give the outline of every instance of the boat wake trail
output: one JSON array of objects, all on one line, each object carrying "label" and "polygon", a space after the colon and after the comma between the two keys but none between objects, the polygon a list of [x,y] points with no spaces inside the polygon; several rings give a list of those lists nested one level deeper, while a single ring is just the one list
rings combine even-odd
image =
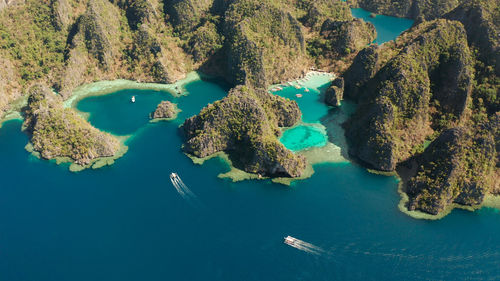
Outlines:
[{"label": "boat wake trail", "polygon": [[322,255],[326,252],[323,249],[310,243],[300,240],[290,236],[286,236],[288,237],[285,237],[284,243],[292,247],[302,251],[310,253],[316,255]]},{"label": "boat wake trail", "polygon": [[198,200],[196,196],[186,185],[182,180],[175,172],[170,175],[170,179],[173,185],[176,190],[184,199],[190,201],[188,202],[198,203]]}]

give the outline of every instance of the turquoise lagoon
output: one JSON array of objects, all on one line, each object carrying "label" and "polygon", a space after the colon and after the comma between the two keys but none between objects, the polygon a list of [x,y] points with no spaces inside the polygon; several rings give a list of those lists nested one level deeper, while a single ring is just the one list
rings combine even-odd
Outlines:
[{"label": "turquoise lagoon", "polygon": [[412,26],[414,21],[410,19],[381,15],[376,15],[373,19],[370,15],[371,13],[361,8],[354,8],[350,10],[353,16],[353,17],[362,19],[373,24],[375,26],[377,33],[377,37],[374,43],[381,44],[393,40],[403,32],[408,29]]},{"label": "turquoise lagoon", "polygon": [[[307,80],[301,80],[300,85],[295,81],[282,87],[284,89],[276,92],[275,93],[283,97],[296,101],[302,112],[302,121],[298,126],[285,130],[280,140],[287,148],[293,151],[299,151],[311,148],[325,146],[328,142],[326,129],[321,123],[321,119],[328,114],[329,109],[323,102],[324,98],[323,95],[333,76],[329,74],[308,74]],[[275,89],[275,86],[270,89]],[[298,98],[297,94],[301,95]]]},{"label": "turquoise lagoon", "polygon": [[284,132],[280,140],[284,146],[293,151],[298,151],[309,148],[314,147],[322,147],[327,144],[327,140],[326,131],[321,129],[315,126],[309,125],[311,126],[300,125]]},{"label": "turquoise lagoon", "polygon": [[[329,110],[331,116],[333,110],[328,108],[324,104],[322,95],[329,84],[331,75],[312,75],[298,90],[294,87],[298,85],[295,81],[293,86],[284,87],[284,91],[275,92],[284,97],[291,99],[296,100],[303,113],[302,122],[299,126],[286,130],[280,140],[287,148],[293,151],[300,151],[312,148],[322,147],[328,144],[324,123],[325,119],[329,119],[334,122],[325,122],[331,125],[328,131],[335,133],[330,133],[330,140],[337,148],[342,150],[342,153],[345,157],[346,144],[342,137],[337,136],[342,133],[340,125],[349,115],[353,110],[353,105],[349,104],[345,104],[338,108],[334,114],[336,118],[334,120],[328,117]],[[377,31],[377,37],[374,43],[381,44],[393,40],[403,32],[411,27],[414,21],[409,19],[382,15],[377,15],[373,18],[369,15],[372,13],[360,8],[351,9],[353,17],[360,18],[373,24]],[[336,162],[341,162],[345,160],[337,157]],[[296,94],[302,94],[302,97],[296,97]],[[306,88],[311,91],[305,93]]]},{"label": "turquoise lagoon", "polygon": [[[78,110],[89,113],[91,122],[98,127],[118,134],[133,135],[128,140],[129,151],[112,166],[75,173],[69,172],[66,166],[35,158],[23,149],[29,139],[21,130],[21,120],[6,121],[0,131],[0,169],[2,176],[0,187],[0,279],[12,281],[25,280],[51,281],[58,280],[86,281],[91,280],[121,281],[148,280],[428,280],[500,279],[500,235],[499,213],[487,208],[474,212],[456,210],[442,220],[436,221],[415,220],[400,212],[397,206],[400,199],[395,178],[371,174],[362,168],[347,162],[316,164],[314,177],[295,182],[289,187],[266,181],[253,180],[236,183],[216,177],[229,169],[225,161],[215,158],[197,166],[182,153],[178,127],[184,119],[196,113],[205,105],[224,96],[228,87],[216,81],[198,80],[186,85],[187,96],[174,97],[165,92],[138,90],[122,90],[112,94],[84,99],[78,105]],[[172,122],[149,123],[147,117],[159,100],[168,99],[178,103],[183,112]],[[178,194],[169,181],[170,172],[177,172],[196,197],[199,204],[193,204]],[[296,249],[284,244],[282,238],[288,235],[307,241],[322,249],[318,255]],[[327,115],[318,118],[328,131],[329,141],[337,142],[332,134],[338,109],[326,109]],[[315,110],[304,110],[304,120],[317,119]],[[137,101],[133,106],[127,103],[131,95],[136,95]]]}]

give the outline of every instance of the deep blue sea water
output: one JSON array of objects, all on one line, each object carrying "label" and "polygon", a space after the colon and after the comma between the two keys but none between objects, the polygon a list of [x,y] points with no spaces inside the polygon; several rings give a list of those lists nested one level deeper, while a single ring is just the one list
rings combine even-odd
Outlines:
[{"label": "deep blue sea water", "polygon": [[[90,120],[97,127],[117,133],[135,135],[128,141],[129,151],[111,167],[74,173],[69,172],[68,167],[32,157],[23,149],[29,138],[20,130],[22,121],[7,121],[0,130],[0,280],[17,281],[76,281],[101,280],[106,281],[227,280],[431,280],[500,279],[500,216],[495,210],[485,209],[475,212],[456,210],[440,221],[414,220],[398,210],[397,182],[394,178],[371,174],[362,168],[351,164],[316,164],[313,177],[288,187],[264,181],[247,181],[236,183],[217,178],[218,174],[227,170],[227,165],[219,159],[212,159],[200,167],[180,152],[181,140],[176,129],[182,120],[196,113],[205,105],[224,96],[227,88],[208,81],[195,81],[186,87],[190,95],[173,99],[166,93],[147,91],[121,91],[115,94],[85,99],[78,106],[79,110],[91,113]],[[170,122],[148,123],[147,116],[161,99],[175,100],[183,111],[177,120]],[[196,204],[180,196],[169,181],[170,172],[177,172],[196,197]],[[283,239],[287,234],[322,248],[319,256],[284,245]],[[127,104],[132,93],[138,100],[134,105]]]}]

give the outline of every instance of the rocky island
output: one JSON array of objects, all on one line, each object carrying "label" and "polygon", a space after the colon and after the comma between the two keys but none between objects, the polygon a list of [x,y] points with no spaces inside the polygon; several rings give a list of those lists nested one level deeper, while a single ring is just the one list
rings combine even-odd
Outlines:
[{"label": "rocky island", "polygon": [[85,166],[90,164],[95,160],[99,158],[116,156],[120,148],[120,142],[108,133],[101,132],[92,126],[72,109],[64,108],[60,97],[51,92],[46,86],[40,85],[35,85],[29,89],[28,103],[24,111],[25,120],[23,124],[30,136],[30,141],[34,150],[40,153],[40,156],[46,159],[68,158],[75,163],[81,166]]},{"label": "rocky island", "polygon": [[155,111],[151,113],[151,119],[156,120],[168,120],[175,119],[179,110],[176,104],[174,104],[169,101],[162,101],[157,107]]},{"label": "rocky island", "polygon": [[[369,167],[381,171],[399,171],[403,179],[402,189],[410,197],[404,207],[411,211],[416,210],[435,215],[451,208],[453,203],[466,206],[476,206],[481,204],[487,195],[498,194],[499,173],[498,104],[497,96],[499,87],[498,70],[495,60],[498,50],[498,23],[493,25],[492,18],[499,19],[498,8],[484,1],[472,1],[458,6],[438,20],[426,21],[416,26],[392,43],[367,48],[360,52],[344,75],[345,83],[345,96],[359,102],[358,110],[345,125],[351,155]],[[484,22],[479,26],[471,24],[472,16],[468,17],[463,14],[475,14],[474,21]],[[459,21],[450,21],[445,19],[455,19]],[[494,29],[497,35],[492,35]]]}]

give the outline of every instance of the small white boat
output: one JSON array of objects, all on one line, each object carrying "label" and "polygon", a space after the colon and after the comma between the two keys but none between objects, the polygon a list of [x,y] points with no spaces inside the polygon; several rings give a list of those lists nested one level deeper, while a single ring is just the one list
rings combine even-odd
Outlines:
[{"label": "small white boat", "polygon": [[289,245],[293,245],[291,246],[295,245],[298,241],[299,240],[295,238],[290,236],[288,236],[284,238],[284,243]]},{"label": "small white boat", "polygon": [[300,94],[296,94],[297,99],[298,98],[300,98],[304,95]]},{"label": "small white boat", "polygon": [[180,177],[176,174],[178,173],[171,173],[170,175],[170,179],[173,180],[177,179]]},{"label": "small white boat", "polygon": [[131,101],[133,103],[135,103],[136,99],[135,101],[135,96],[132,96]]}]

